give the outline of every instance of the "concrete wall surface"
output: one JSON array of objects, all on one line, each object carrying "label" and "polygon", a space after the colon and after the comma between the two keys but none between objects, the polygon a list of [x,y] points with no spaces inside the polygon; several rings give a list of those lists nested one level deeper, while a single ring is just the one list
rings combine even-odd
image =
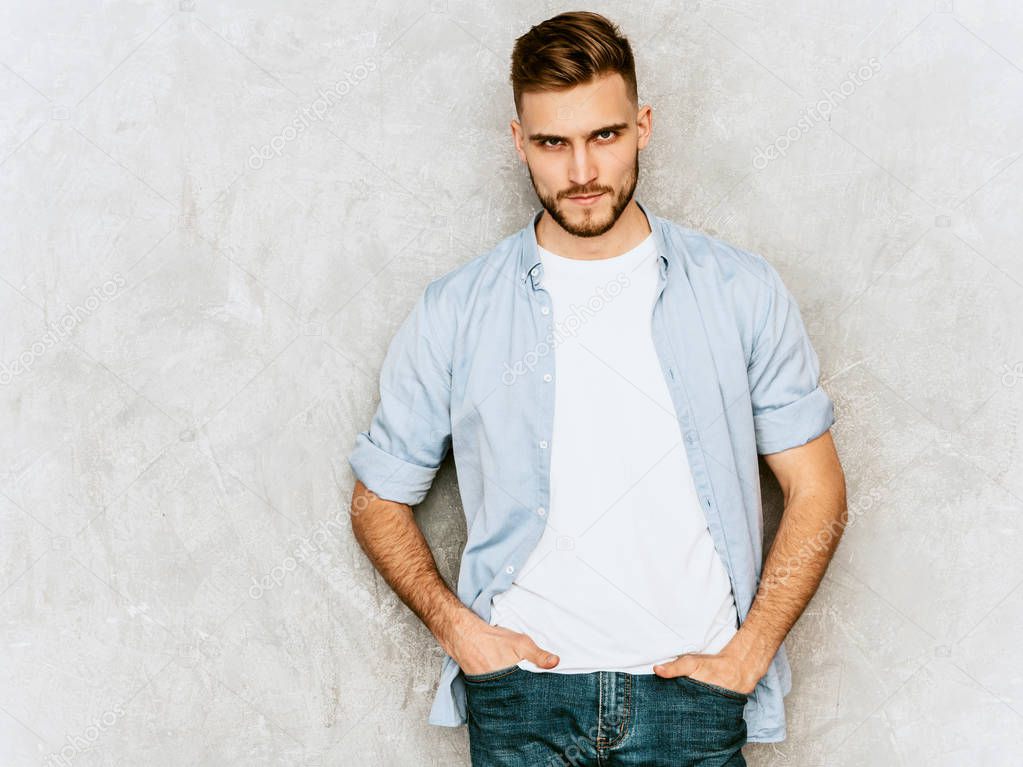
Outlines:
[{"label": "concrete wall surface", "polygon": [[[66,1],[3,4],[0,17],[0,766],[25,765],[350,765],[391,767],[469,765],[467,730],[426,724],[443,654],[434,638],[375,571],[351,534],[349,507],[354,480],[346,457],[376,408],[379,370],[388,342],[426,284],[524,226],[540,205],[510,138],[509,55],[516,36],[571,5],[464,2]],[[635,48],[641,101],[655,109],[653,142],[642,154],[638,198],[658,214],[768,257],[797,298],[837,412],[833,432],[847,475],[850,523],[819,590],[785,642],[793,670],[786,741],[743,749],[751,766],[985,765],[1023,764],[1023,230],[1023,8],[1010,0],[775,2],[652,1],[591,6],[618,23]],[[417,513],[444,577],[454,584],[466,533],[451,457]],[[780,491],[765,472],[765,508],[772,531],[781,511]]]}]

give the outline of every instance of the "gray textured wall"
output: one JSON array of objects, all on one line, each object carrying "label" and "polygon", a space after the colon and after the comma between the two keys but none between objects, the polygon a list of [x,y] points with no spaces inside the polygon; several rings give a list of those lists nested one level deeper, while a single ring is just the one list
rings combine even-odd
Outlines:
[{"label": "gray textured wall", "polygon": [[[345,456],[375,408],[377,373],[391,335],[427,281],[485,250],[522,225],[538,204],[508,137],[512,106],[506,75],[511,44],[530,25],[571,6],[455,2],[259,3],[176,1],[4,5],[0,10],[0,650],[0,765],[468,765],[466,732],[425,724],[442,656],[432,637],[375,574],[350,534],[347,511],[353,480]],[[1023,12],[1010,0],[686,2],[592,6],[621,23],[637,52],[641,99],[654,107],[654,142],[643,154],[639,195],[657,213],[766,255],[800,300],[838,416],[834,431],[847,471],[852,521],[825,581],[788,640],[794,678],[786,743],[745,749],[752,765],[1018,765],[1023,759],[1023,527],[1023,354],[1020,196],[1023,171]],[[419,514],[445,576],[454,578],[465,534],[450,460]],[[767,488],[770,514],[778,514],[777,487]]]}]

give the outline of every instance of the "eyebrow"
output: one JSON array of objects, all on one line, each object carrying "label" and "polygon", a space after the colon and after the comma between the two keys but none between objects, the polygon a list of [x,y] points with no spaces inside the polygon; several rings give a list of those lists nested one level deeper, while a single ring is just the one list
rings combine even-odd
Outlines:
[{"label": "eyebrow", "polygon": [[[621,131],[628,128],[628,123],[622,122],[595,129],[588,134],[588,138],[593,138],[601,133],[609,131]],[[529,135],[529,140],[535,142],[541,142],[554,139],[568,141],[567,137],[553,134],[536,133]]]}]

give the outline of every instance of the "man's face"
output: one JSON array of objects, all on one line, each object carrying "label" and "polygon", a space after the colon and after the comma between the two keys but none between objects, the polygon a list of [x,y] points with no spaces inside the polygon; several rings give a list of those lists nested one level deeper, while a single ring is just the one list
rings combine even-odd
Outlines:
[{"label": "man's face", "polygon": [[522,95],[521,121],[511,121],[518,155],[526,163],[532,184],[542,205],[556,222],[569,233],[581,237],[600,236],[612,227],[631,200],[637,183],[639,150],[645,147],[649,139],[652,119],[650,107],[645,106],[637,112],[628,95],[624,79],[615,73],[569,89],[549,92],[529,92]]}]

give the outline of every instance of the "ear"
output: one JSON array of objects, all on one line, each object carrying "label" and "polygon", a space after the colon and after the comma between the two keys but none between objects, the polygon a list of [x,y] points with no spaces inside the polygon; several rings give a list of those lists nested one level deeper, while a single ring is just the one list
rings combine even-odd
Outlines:
[{"label": "ear", "polygon": [[515,146],[516,152],[523,163],[526,163],[526,160],[523,143],[524,133],[521,125],[518,120],[514,119],[509,122]]},{"label": "ear", "polygon": [[643,149],[648,144],[651,138],[652,130],[652,109],[649,105],[645,105],[637,112],[637,126],[638,138],[637,149]]}]

